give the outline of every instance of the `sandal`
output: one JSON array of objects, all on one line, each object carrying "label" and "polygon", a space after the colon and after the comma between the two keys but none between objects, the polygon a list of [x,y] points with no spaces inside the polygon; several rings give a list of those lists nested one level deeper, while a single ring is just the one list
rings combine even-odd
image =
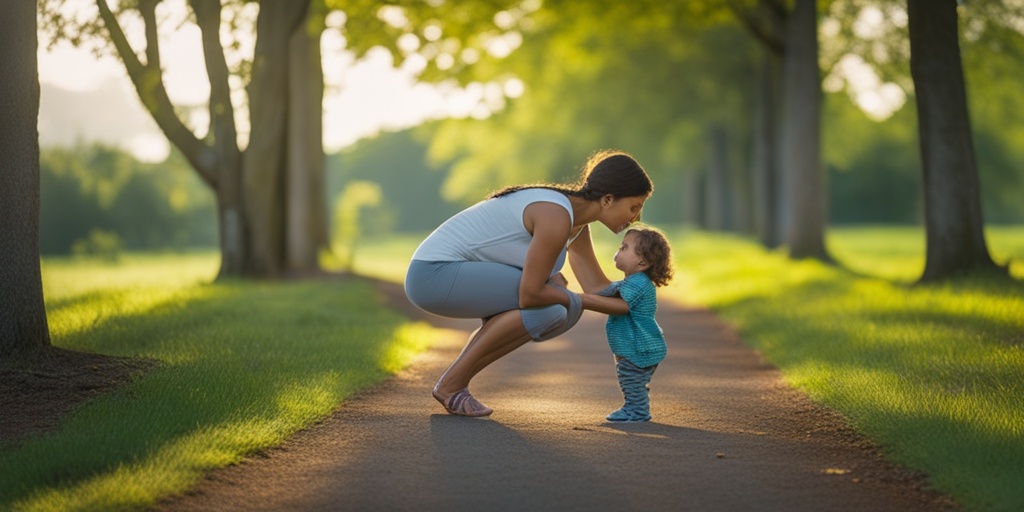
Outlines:
[{"label": "sandal", "polygon": [[433,397],[440,402],[449,414],[471,417],[489,416],[494,410],[477,401],[469,392],[467,387],[453,394],[446,399],[441,397],[436,387],[432,393]]}]

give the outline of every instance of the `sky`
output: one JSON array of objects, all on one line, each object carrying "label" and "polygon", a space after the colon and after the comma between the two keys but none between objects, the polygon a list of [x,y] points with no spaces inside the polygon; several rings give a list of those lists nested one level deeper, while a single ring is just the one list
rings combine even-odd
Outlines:
[{"label": "sky", "polygon": [[[41,85],[40,140],[43,145],[68,145],[78,142],[101,142],[118,145],[145,161],[161,161],[169,152],[168,142],[143,108],[122,64],[112,57],[100,59],[88,51],[63,43],[50,50],[41,34],[38,59]],[[396,69],[386,51],[373,51],[358,62],[343,48],[344,42],[328,33],[322,40],[326,89],[324,104],[324,149],[333,152],[384,129],[401,129],[416,125],[429,118],[479,116],[487,115],[479,109],[486,90],[482,85],[459,90],[415,82],[415,61]],[[165,67],[165,83],[172,101],[179,105],[203,105],[208,97],[209,86],[203,62],[198,27],[186,24],[162,42],[162,57]],[[206,126],[204,109],[197,109],[196,126]]]}]

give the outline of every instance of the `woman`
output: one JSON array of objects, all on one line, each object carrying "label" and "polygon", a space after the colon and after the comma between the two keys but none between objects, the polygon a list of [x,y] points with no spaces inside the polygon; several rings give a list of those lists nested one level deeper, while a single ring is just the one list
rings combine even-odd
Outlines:
[{"label": "woman", "polygon": [[[587,295],[605,289],[610,283],[597,262],[588,225],[596,220],[617,234],[639,219],[644,203],[654,190],[649,176],[631,156],[614,150],[593,154],[575,185],[531,185],[506,187],[447,220],[425,239],[414,253],[406,276],[405,289],[411,302],[425,311],[442,316],[460,318],[482,318],[482,326],[471,335],[466,346],[434,386],[433,395],[451,415],[486,416],[493,410],[476,400],[468,391],[470,380],[486,366],[531,340],[543,341],[566,331],[575,324],[583,310],[593,306]],[[584,295],[566,290],[566,281],[560,272],[567,258]]]}]

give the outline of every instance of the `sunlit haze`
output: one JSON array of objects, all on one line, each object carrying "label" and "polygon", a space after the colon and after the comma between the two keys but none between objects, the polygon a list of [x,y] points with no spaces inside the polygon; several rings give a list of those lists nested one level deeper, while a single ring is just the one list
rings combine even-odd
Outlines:
[{"label": "sunlit haze", "polygon": [[[487,115],[481,109],[488,92],[481,84],[464,89],[415,82],[415,61],[396,69],[387,51],[372,51],[359,62],[343,48],[344,41],[329,31],[322,40],[326,88],[324,103],[324,143],[326,152],[335,151],[382,130],[408,128],[430,118],[477,116]],[[51,50],[41,34],[39,56],[40,81],[44,86],[41,101],[40,138],[44,145],[71,144],[77,142],[101,142],[120,146],[146,161],[161,161],[169,152],[169,143],[143,108],[121,63],[113,57],[98,58],[88,51],[62,43]],[[203,62],[198,27],[185,24],[161,42],[164,82],[175,105],[197,107],[205,105],[210,90]],[[106,121],[119,129],[103,130],[104,125],[87,115],[74,116],[68,112],[46,108],[52,99],[45,85],[74,92],[90,99],[100,91],[105,95],[96,97],[123,99],[119,105],[111,105],[103,114],[118,117]],[[206,127],[205,108],[196,108],[189,122],[201,132]]]}]

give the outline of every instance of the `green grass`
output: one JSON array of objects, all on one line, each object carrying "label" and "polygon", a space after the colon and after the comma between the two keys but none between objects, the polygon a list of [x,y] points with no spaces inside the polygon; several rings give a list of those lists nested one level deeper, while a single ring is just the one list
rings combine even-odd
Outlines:
[{"label": "green grass", "polygon": [[118,266],[72,260],[43,260],[44,287],[53,344],[62,348],[156,359],[162,364],[124,388],[93,401],[71,414],[55,433],[0,452],[0,510],[115,510],[144,508],[165,496],[185,491],[206,472],[278,444],[298,430],[327,415],[354,391],[376,384],[403,366],[431,337],[425,324],[411,324],[375,299],[373,285],[358,279],[317,283],[246,283],[210,284],[218,263],[215,253],[171,256],[129,256]]},{"label": "green grass", "polygon": [[667,294],[684,301],[708,306],[738,327],[744,340],[782,370],[787,381],[819,401],[843,413],[854,426],[879,443],[894,460],[929,474],[934,487],[950,494],[971,510],[1014,511],[1024,508],[1024,295],[1024,228],[989,229],[989,246],[997,262],[1014,259],[1010,269],[1016,280],[999,281],[986,277],[966,278],[931,286],[910,286],[923,270],[924,237],[919,229],[867,227],[831,230],[828,247],[847,270],[809,261],[791,261],[780,252],[763,250],[756,244],[741,238],[701,233],[678,233],[673,237],[681,276]]}]

